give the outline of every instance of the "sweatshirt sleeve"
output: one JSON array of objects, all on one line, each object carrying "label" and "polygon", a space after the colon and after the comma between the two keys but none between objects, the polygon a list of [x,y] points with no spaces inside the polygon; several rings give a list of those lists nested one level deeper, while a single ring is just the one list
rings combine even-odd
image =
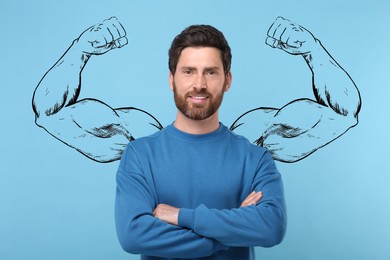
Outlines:
[{"label": "sweatshirt sleeve", "polygon": [[239,208],[218,210],[216,209],[209,209],[205,205],[201,205],[194,209],[181,208],[179,214],[179,226],[190,228],[199,235],[215,239],[226,246],[243,247],[255,246],[270,247],[280,243],[284,238],[286,227],[286,211],[283,187],[281,177],[270,154],[266,152],[261,159],[257,169],[257,172],[252,184],[252,190],[263,192],[263,196],[258,204]]},{"label": "sweatshirt sleeve", "polygon": [[117,235],[122,248],[129,253],[153,256],[175,258],[202,257],[211,255],[216,252],[228,248],[218,242],[214,239],[205,237],[194,232],[193,230],[168,224],[154,217],[153,212],[157,204],[157,199],[148,178],[142,174],[142,170],[134,151],[128,145],[123,155],[117,173],[117,185],[115,203],[115,219]]}]

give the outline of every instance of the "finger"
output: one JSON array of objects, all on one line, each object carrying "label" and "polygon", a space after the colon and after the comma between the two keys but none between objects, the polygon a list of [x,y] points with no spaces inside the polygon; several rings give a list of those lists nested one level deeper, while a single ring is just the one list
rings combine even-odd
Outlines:
[{"label": "finger", "polygon": [[289,31],[294,24],[292,24],[289,20],[282,18],[281,22],[280,20],[280,25],[275,32],[274,38],[282,42],[282,43],[286,43],[288,41],[286,41],[289,37],[290,34]]},{"label": "finger", "polygon": [[276,29],[280,23],[279,21],[279,17],[277,17],[275,21],[272,23],[267,32],[267,36],[269,37],[273,37],[274,35],[274,33]]},{"label": "finger", "polygon": [[116,47],[116,48],[120,48],[127,44],[128,42],[127,38],[125,37],[126,33],[123,27],[119,22],[116,17],[111,17],[111,18],[105,21],[106,27],[113,39],[110,45],[111,48]]},{"label": "finger", "polygon": [[257,193],[257,202],[255,203],[257,203],[262,199],[263,195],[263,194],[261,191]]},{"label": "finger", "polygon": [[118,30],[116,28],[112,23],[107,23],[106,28],[107,26],[107,29],[111,35],[113,40],[114,41],[120,38],[121,38],[121,37]]},{"label": "finger", "polygon": [[120,48],[126,45],[127,43],[128,45],[128,39],[125,37],[124,37],[117,39],[115,42],[115,46],[118,48]]},{"label": "finger", "polygon": [[159,212],[162,206],[162,204],[158,204],[155,208],[153,212],[153,214],[154,216],[158,215]]},{"label": "finger", "polygon": [[113,16],[108,19],[104,20],[105,23],[110,24],[110,29],[111,27],[115,28],[116,32],[117,32],[118,36],[117,38],[120,38],[126,36],[126,32],[123,26],[122,25],[115,16]]},{"label": "finger", "polygon": [[268,32],[267,35],[270,37],[276,38],[275,35],[277,31],[281,25],[281,23],[279,22],[275,22],[271,27]]},{"label": "finger", "polygon": [[117,30],[119,34],[119,38],[124,37],[126,36],[126,32],[124,28],[120,22],[119,22],[116,18],[112,20],[112,24]]},{"label": "finger", "polygon": [[254,199],[252,199],[248,201],[242,206],[244,207],[252,205],[255,205],[256,204],[256,200]]},{"label": "finger", "polygon": [[286,30],[286,25],[283,23],[281,23],[275,30],[273,38],[275,38],[275,39],[280,41],[283,34]]},{"label": "finger", "polygon": [[256,191],[252,191],[247,197],[247,199],[253,198],[256,194]]},{"label": "finger", "polygon": [[279,43],[279,41],[273,38],[269,37],[267,37],[265,43],[271,47],[274,48],[280,48]]},{"label": "finger", "polygon": [[248,201],[249,200],[255,196],[255,191],[251,192],[244,200],[244,201]]},{"label": "finger", "polygon": [[246,201],[242,203],[241,203],[240,207],[246,207],[250,205],[251,201]]},{"label": "finger", "polygon": [[241,207],[243,207],[251,205],[255,205],[260,201],[262,197],[262,193],[261,191],[256,193],[254,190],[252,193],[248,195],[246,199],[242,202]]},{"label": "finger", "polygon": [[116,40],[112,34],[108,27],[106,27],[102,36],[104,38],[104,42],[103,40],[101,41],[102,45],[104,43],[104,45],[98,47],[104,48],[108,49],[106,50],[112,49],[116,47],[116,43],[115,42]]},{"label": "finger", "polygon": [[285,45],[285,48],[299,48],[301,46],[297,40],[296,42],[296,37],[294,36],[294,32],[291,31],[291,29],[286,29],[285,34],[284,32],[284,37],[281,38],[283,38],[282,41]]},{"label": "finger", "polygon": [[252,199],[248,200],[244,203],[242,203],[241,207],[244,207],[252,205],[256,205],[258,201],[256,198],[250,198]]},{"label": "finger", "polygon": [[255,191],[254,191],[248,195],[243,201],[241,204],[241,206],[245,206],[249,203],[247,202],[250,202],[255,194]]},{"label": "finger", "polygon": [[103,20],[103,23],[112,23],[116,21],[117,21],[117,17],[113,16],[110,17],[110,18]]},{"label": "finger", "polygon": [[288,44],[288,42],[290,38],[290,32],[287,26],[282,33],[280,37],[280,41],[284,43],[284,44]]},{"label": "finger", "polygon": [[117,33],[115,29],[116,28],[110,28],[111,24],[110,19],[112,18],[104,20],[101,24],[100,23],[97,27],[98,31],[100,31],[102,35],[105,39],[106,43],[106,45],[112,42],[117,38],[115,36]]},{"label": "finger", "polygon": [[253,205],[257,205],[259,201],[260,201],[262,197],[262,193],[257,193],[253,199],[249,202],[248,206]]},{"label": "finger", "polygon": [[287,20],[280,16],[278,17],[277,17],[273,24],[270,27],[267,33],[268,36],[271,37],[276,38],[275,35],[279,28],[281,26],[286,23]]},{"label": "finger", "polygon": [[257,192],[252,199],[252,204],[256,204],[261,200],[262,196],[262,192],[260,191],[261,192]]},{"label": "finger", "polygon": [[110,30],[110,29],[106,24],[105,27],[105,31],[104,29],[103,34],[108,44],[109,43],[114,42],[116,39]]}]

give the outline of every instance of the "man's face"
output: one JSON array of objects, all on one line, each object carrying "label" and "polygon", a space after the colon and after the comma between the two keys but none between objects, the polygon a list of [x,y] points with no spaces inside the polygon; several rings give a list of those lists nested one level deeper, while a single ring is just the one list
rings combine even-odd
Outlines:
[{"label": "man's face", "polygon": [[176,105],[179,111],[188,118],[195,120],[202,120],[208,118],[216,113],[220,106],[225,92],[229,89],[231,82],[231,76],[230,72],[225,76],[220,52],[218,49],[210,47],[189,47],[182,50],[174,75],[170,74],[170,84],[173,91]]}]

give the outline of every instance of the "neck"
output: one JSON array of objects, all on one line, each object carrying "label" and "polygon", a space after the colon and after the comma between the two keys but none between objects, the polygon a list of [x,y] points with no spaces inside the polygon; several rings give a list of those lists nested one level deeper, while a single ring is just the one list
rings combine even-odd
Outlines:
[{"label": "neck", "polygon": [[176,119],[174,123],[175,127],[180,130],[187,133],[192,134],[205,134],[210,133],[218,129],[219,127],[219,123],[218,112],[215,113],[215,114],[208,118],[203,120],[193,120],[188,118],[179,111],[178,110]]}]

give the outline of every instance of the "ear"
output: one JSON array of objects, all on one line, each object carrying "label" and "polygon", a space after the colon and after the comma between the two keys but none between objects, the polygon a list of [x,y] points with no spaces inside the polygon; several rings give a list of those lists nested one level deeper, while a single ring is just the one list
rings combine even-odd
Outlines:
[{"label": "ear", "polygon": [[173,92],[173,85],[174,77],[172,73],[170,71],[169,73],[169,80],[170,88]]},{"label": "ear", "polygon": [[230,70],[226,76],[225,83],[225,92],[226,92],[230,89],[232,82],[232,72],[231,74]]}]

